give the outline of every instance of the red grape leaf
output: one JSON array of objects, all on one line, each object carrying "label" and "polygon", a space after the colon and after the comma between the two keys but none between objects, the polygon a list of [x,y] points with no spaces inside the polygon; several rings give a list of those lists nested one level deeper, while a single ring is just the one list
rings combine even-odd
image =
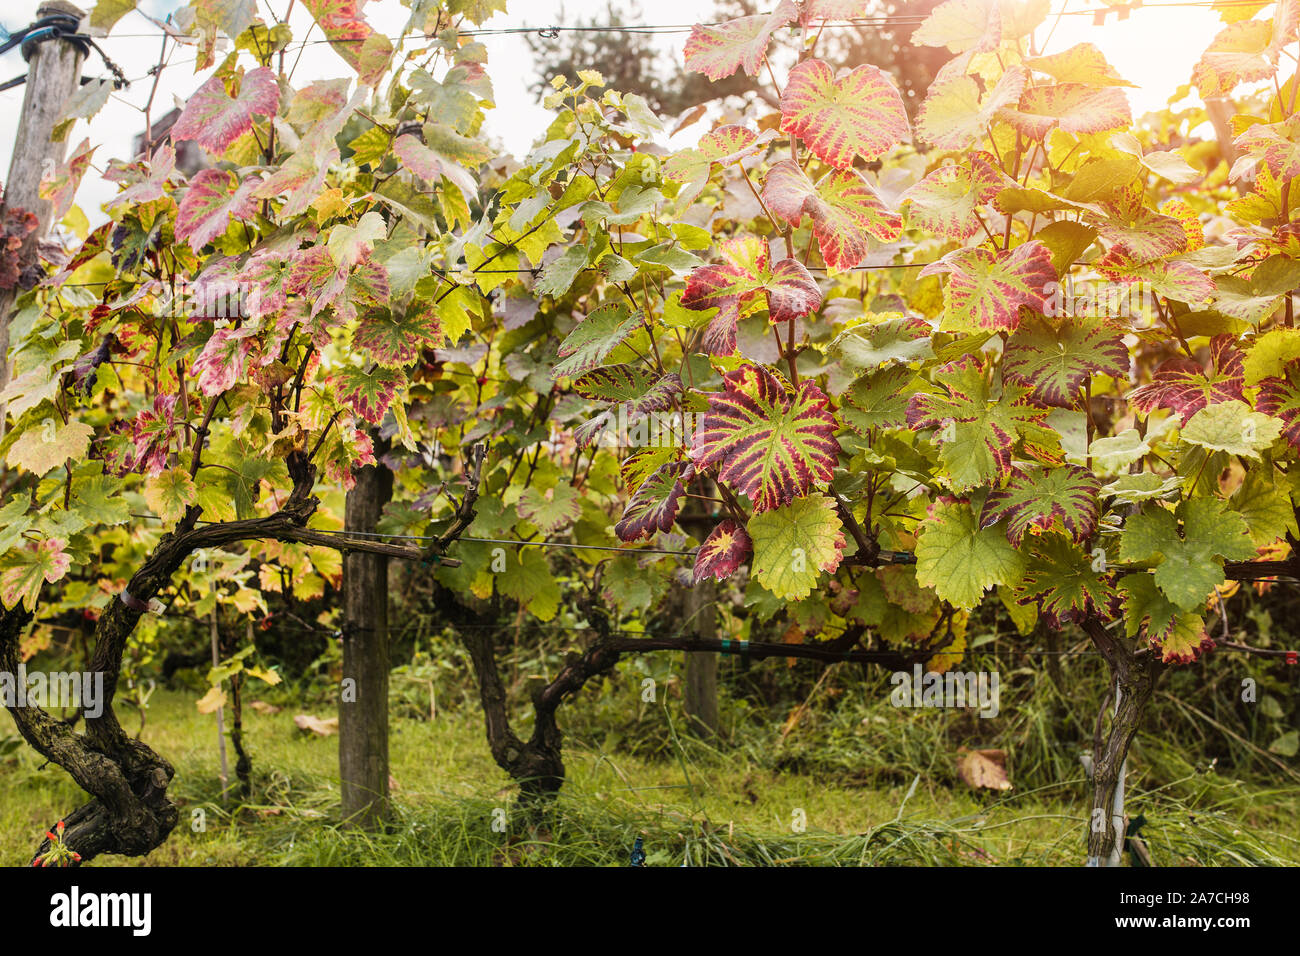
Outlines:
[{"label": "red grape leaf", "polygon": [[251,219],[257,212],[257,202],[252,196],[252,189],[261,182],[253,177],[240,182],[234,173],[210,168],[201,170],[195,175],[179,204],[175,228],[176,239],[187,240],[195,253],[225,232],[231,219]]},{"label": "red grape leaf", "polygon": [[715,308],[719,310],[706,330],[702,344],[713,355],[729,355],[735,353],[737,326],[743,309],[762,296],[767,303],[770,321],[780,323],[810,314],[821,306],[822,296],[815,281],[802,264],[791,258],[781,260],[769,269],[769,250],[766,242],[758,237],[746,235],[721,242],[719,250],[724,261],[719,264],[698,267],[690,274],[681,301],[686,308],[701,311]]},{"label": "red grape leaf", "polygon": [[407,384],[406,374],[398,369],[378,368],[371,370],[352,365],[347,365],[338,370],[333,377],[340,399],[349,404],[359,417],[376,426],[381,423],[398,390]]},{"label": "red grape leaf", "polygon": [[1202,98],[1228,96],[1239,84],[1269,79],[1277,73],[1279,55],[1285,45],[1296,37],[1298,13],[1296,0],[1280,0],[1272,20],[1248,20],[1230,24],[1219,33],[1194,67],[1191,81],[1198,89]]},{"label": "red grape leaf", "polygon": [[666,532],[671,530],[685,491],[685,483],[690,482],[695,468],[685,460],[667,462],[658,468],[637,490],[628,502],[621,520],[614,526],[615,533],[622,541],[631,542],[643,537],[652,537],[656,531]]},{"label": "red grape leaf", "polygon": [[744,365],[724,375],[724,391],[708,394],[709,407],[696,431],[690,456],[698,467],[719,464],[718,479],[733,485],[753,502],[756,512],[778,507],[808,493],[812,487],[824,487],[832,477],[839,450],[834,434],[836,423],[828,398],[814,383],[804,380],[792,396],[776,376],[763,367]]},{"label": "red grape leaf", "polygon": [[1226,334],[1213,337],[1210,344],[1211,362],[1208,372],[1199,362],[1180,357],[1167,360],[1155,371],[1152,382],[1134,389],[1129,396],[1130,406],[1146,416],[1158,408],[1167,408],[1179,414],[1185,421],[1209,404],[1233,400],[1243,400],[1244,370],[1243,356],[1236,346],[1234,336]]},{"label": "red grape leaf", "polygon": [[1128,126],[1132,120],[1126,96],[1121,89],[1114,87],[1099,88],[1082,83],[1063,83],[1052,86],[1037,86],[1026,88],[1020,97],[1017,107],[1004,109],[999,116],[1025,136],[1034,140],[1045,140],[1049,133],[1058,128],[1067,133],[1099,133]]},{"label": "red grape leaf", "polygon": [[711,25],[698,24],[693,27],[685,47],[685,64],[687,69],[704,74],[714,81],[722,80],[742,68],[751,76],[757,76],[772,34],[779,28],[797,17],[798,11],[792,0],[782,0],[773,12],[734,19]]},{"label": "red grape leaf", "polygon": [[173,141],[194,140],[214,154],[221,154],[235,140],[252,128],[254,115],[275,116],[279,105],[280,91],[274,72],[268,67],[258,67],[243,74],[239,94],[231,98],[220,75],[213,75],[188,101],[183,112],[172,128],[171,134]]},{"label": "red grape leaf", "polygon": [[1042,313],[1057,281],[1050,250],[1042,242],[1031,240],[1010,251],[993,252],[982,247],[955,250],[920,271],[922,277],[947,271],[949,277],[945,294],[945,309],[941,330],[976,331],[1014,330],[1018,325],[1021,305]]},{"label": "red grape leaf", "polygon": [[255,344],[256,328],[246,326],[238,329],[228,327],[216,329],[208,340],[191,368],[191,374],[198,377],[198,387],[206,397],[217,396],[233,386],[244,374],[248,357]]},{"label": "red grape leaf", "polygon": [[735,573],[743,562],[752,552],[752,542],[746,529],[730,518],[716,526],[697,550],[693,574],[694,582],[698,583],[708,577],[721,581]]},{"label": "red grape leaf", "polygon": [[1272,376],[1262,379],[1256,405],[1256,410],[1278,417],[1284,424],[1282,435],[1293,447],[1300,448],[1300,361],[1291,361],[1285,367],[1282,376]]},{"label": "red grape leaf", "polygon": [[815,185],[794,160],[784,160],[769,169],[761,196],[774,214],[797,227],[805,215],[809,216],[825,264],[833,270],[846,270],[860,263],[869,249],[869,235],[886,242],[898,240],[902,226],[901,217],[887,208],[872,186],[855,170],[835,170],[826,175]]},{"label": "red grape leaf", "polygon": [[374,88],[385,71],[394,49],[386,36],[374,32],[361,13],[362,0],[304,0],[304,4],[322,30],[335,52],[357,72],[361,83]]},{"label": "red grape leaf", "polygon": [[353,336],[353,346],[381,367],[396,368],[411,364],[425,348],[432,348],[441,344],[443,338],[439,321],[431,301],[414,299],[403,314],[399,315],[388,309],[369,310],[362,318]]},{"label": "red grape leaf", "polygon": [[909,225],[962,242],[980,230],[978,207],[991,201],[1004,184],[1004,177],[996,168],[990,154],[976,151],[971,157],[970,165],[945,165],[933,171],[902,194],[900,203],[912,203],[908,218]]},{"label": "red grape leaf", "polygon": [[1079,542],[1086,540],[1095,530],[1099,516],[1098,496],[1101,484],[1093,475],[1076,466],[1066,465],[1058,467],[1040,469],[1030,472],[1014,471],[1003,488],[992,490],[987,497],[981,513],[981,528],[988,528],[1004,519],[1008,521],[1006,532],[1009,542],[1020,547],[1026,532],[1048,532],[1057,520],[1073,540]]},{"label": "red grape leaf", "polygon": [[869,161],[882,155],[910,136],[906,112],[898,90],[890,75],[875,66],[863,65],[837,78],[829,65],[822,60],[810,59],[793,68],[781,97],[782,130],[798,136],[823,162],[840,169],[850,169],[856,156]]},{"label": "red grape leaf", "polygon": [[1042,404],[1060,407],[1072,407],[1077,403],[1084,380],[1091,374],[1126,376],[1129,366],[1129,354],[1120,331],[1103,323],[1081,318],[1065,318],[1058,327],[1043,316],[1030,316],[1005,343],[1002,366],[1005,379],[1030,387],[1034,399]]}]

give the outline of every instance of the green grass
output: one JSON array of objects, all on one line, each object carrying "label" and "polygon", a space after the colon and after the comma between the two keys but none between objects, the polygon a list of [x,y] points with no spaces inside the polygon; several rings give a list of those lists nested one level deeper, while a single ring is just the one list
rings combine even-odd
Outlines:
[{"label": "green grass", "polygon": [[[996,741],[1009,746],[1015,790],[1002,794],[971,790],[954,779],[951,752],[983,730],[962,715],[895,710],[882,703],[809,710],[784,739],[779,720],[761,719],[727,698],[729,742],[711,744],[680,734],[679,702],[626,708],[611,691],[588,694],[560,717],[570,733],[566,743],[567,784],[550,818],[533,827],[512,816],[515,787],[490,759],[476,707],[442,710],[435,721],[395,716],[391,736],[392,773],[396,782],[394,823],[382,834],[365,834],[338,828],[337,738],[307,737],[292,724],[294,712],[331,713],[292,706],[275,716],[245,715],[245,736],[254,764],[254,793],[246,803],[220,801],[215,718],[197,714],[191,692],[158,691],[143,738],[177,767],[171,793],[181,807],[182,822],[168,842],[142,861],[105,857],[97,865],[624,865],[635,835],[643,835],[650,865],[987,865],[1081,865],[1086,792],[1076,754],[1047,741],[1046,718],[1021,705],[997,728]],[[1299,795],[1290,779],[1237,779],[1191,763],[1162,739],[1141,737],[1131,759],[1129,809],[1148,817],[1144,835],[1158,865],[1300,865]],[[62,770],[46,766],[24,746],[0,752],[0,864],[23,865],[46,827],[84,799]],[[610,709],[625,716],[620,730],[608,730]],[[493,830],[494,812],[506,813],[506,832]],[[0,737],[14,730],[7,714],[0,721]],[[206,830],[192,829],[197,811],[206,818]],[[798,810],[807,829],[793,832]]]}]

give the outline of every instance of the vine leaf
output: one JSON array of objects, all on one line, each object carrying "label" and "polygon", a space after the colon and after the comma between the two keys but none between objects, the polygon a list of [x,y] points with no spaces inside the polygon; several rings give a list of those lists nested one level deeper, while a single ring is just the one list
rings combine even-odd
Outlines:
[{"label": "vine leaf", "polygon": [[1285,44],[1296,37],[1298,10],[1294,0],[1280,0],[1273,20],[1248,20],[1230,24],[1218,34],[1194,67],[1192,81],[1203,97],[1228,96],[1239,84],[1270,79],[1277,72],[1279,56]]},{"label": "vine leaf", "polygon": [[1270,447],[1281,431],[1283,423],[1276,418],[1252,410],[1246,403],[1234,400],[1206,406],[1191,417],[1181,429],[1180,436],[1183,440],[1211,451],[1220,451],[1245,458],[1259,459],[1261,452]]},{"label": "vine leaf", "polygon": [[1049,247],[1033,239],[1009,251],[993,252],[982,247],[953,251],[920,271],[920,277],[948,273],[944,315],[940,328],[944,331],[982,331],[1015,330],[1019,323],[1020,306],[1025,306],[1040,313],[1046,310],[1048,297],[1058,281]]},{"label": "vine leaf", "polygon": [[843,271],[859,264],[869,250],[869,235],[885,242],[895,241],[901,234],[902,218],[888,209],[873,187],[855,170],[833,170],[815,185],[794,160],[784,160],[769,169],[761,195],[771,211],[791,225],[798,226],[806,214],[810,218],[823,260],[830,269]]},{"label": "vine leaf", "polygon": [[575,521],[581,513],[581,496],[570,484],[559,484],[544,491],[532,486],[525,489],[516,505],[520,517],[534,525],[544,535],[549,535]]},{"label": "vine leaf", "polygon": [[230,97],[221,75],[214,75],[190,98],[171,131],[172,141],[193,140],[214,154],[220,155],[237,139],[252,128],[254,114],[274,117],[279,107],[280,91],[274,72],[269,67],[259,67],[245,73],[241,81],[239,95]]},{"label": "vine leaf", "polygon": [[1021,605],[1035,604],[1048,627],[1059,628],[1068,622],[1077,622],[1087,617],[1100,614],[1110,615],[1117,612],[1117,592],[1104,574],[1093,570],[1093,560],[1078,546],[1062,535],[1048,534],[1036,538],[1030,546],[1030,556],[1021,585],[1023,596],[1018,599]]},{"label": "vine leaf", "polygon": [[666,462],[644,481],[629,501],[620,520],[615,526],[615,534],[624,542],[631,542],[643,537],[652,537],[656,531],[668,532],[672,529],[686,486],[694,475],[694,468],[687,460]]},{"label": "vine leaf", "polygon": [[687,69],[704,74],[716,82],[732,75],[741,68],[750,76],[757,76],[772,34],[781,27],[797,18],[799,10],[791,0],[781,0],[774,12],[738,18],[711,25],[698,24],[693,27],[685,47],[685,64]]},{"label": "vine leaf", "polygon": [[338,370],[334,376],[339,396],[345,402],[365,421],[377,425],[381,423],[398,390],[405,387],[407,382],[406,375],[399,369],[378,368],[370,371],[358,366],[347,365]]},{"label": "vine leaf", "polygon": [[1020,580],[1024,569],[1024,558],[1009,542],[1006,535],[997,528],[981,529],[968,501],[941,499],[930,507],[928,516],[919,526],[915,553],[917,581],[923,586],[931,587],[940,598],[962,609],[969,609],[978,604],[987,589],[996,585],[1014,585]]},{"label": "vine leaf", "polygon": [[782,117],[781,128],[802,140],[819,159],[838,169],[849,169],[857,156],[870,162],[910,137],[910,129],[901,96],[889,74],[874,66],[862,65],[838,78],[823,60],[810,59],[799,64],[791,71],[780,101]]},{"label": "vine leaf", "polygon": [[654,374],[637,365],[626,364],[597,367],[575,379],[572,384],[573,390],[585,399],[612,403],[635,400],[643,395],[655,381]]},{"label": "vine leaf", "polygon": [[690,455],[697,467],[719,464],[718,477],[749,497],[758,512],[774,509],[830,482],[840,448],[833,434],[837,425],[828,398],[814,383],[804,380],[792,395],[775,375],[761,366],[745,365],[724,375],[724,391],[708,395],[709,407],[696,431]]},{"label": "vine leaf", "polygon": [[911,42],[915,45],[934,47],[945,47],[954,54],[988,52],[997,49],[1002,39],[1002,17],[998,0],[948,0],[933,9],[911,37]]},{"label": "vine leaf", "polygon": [[805,267],[794,258],[786,258],[769,267],[769,250],[765,241],[752,235],[723,241],[719,250],[724,262],[697,267],[688,278],[681,302],[686,308],[699,311],[717,308],[717,312],[704,333],[703,345],[713,355],[730,355],[736,351],[737,324],[743,309],[763,297],[767,303],[770,321],[775,324],[810,314],[820,307],[822,298],[819,288]]},{"label": "vine leaf", "polygon": [[1004,184],[1003,177],[993,164],[989,153],[975,152],[969,165],[945,165],[933,171],[902,194],[900,204],[911,204],[908,218],[910,226],[938,233],[953,240],[964,241],[980,230],[978,207],[991,201]]},{"label": "vine leaf", "polygon": [[1024,64],[1032,70],[1050,75],[1060,83],[1086,83],[1095,86],[1125,86],[1132,87],[1136,85],[1122,79],[1095,45],[1086,42],[1077,44],[1057,54],[1028,58]]},{"label": "vine leaf", "polygon": [[777,134],[770,129],[757,133],[738,125],[724,125],[703,135],[695,148],[677,151],[665,161],[662,168],[664,177],[684,184],[677,197],[679,206],[690,202],[703,188],[714,165],[729,166],[761,151]]},{"label": "vine leaf", "polygon": [[1019,100],[1029,79],[1029,72],[1021,65],[1014,65],[1005,71],[996,84],[981,97],[981,86],[974,77],[968,75],[937,81],[929,90],[917,116],[917,130],[922,139],[942,149],[958,150],[969,149],[981,141],[993,120],[1003,109]]},{"label": "vine leaf", "polygon": [[1270,376],[1260,380],[1260,389],[1256,403],[1258,410],[1281,420],[1283,426],[1281,434],[1292,447],[1300,448],[1300,359],[1286,364],[1282,376]]},{"label": "vine leaf", "polygon": [[1102,374],[1117,377],[1128,375],[1129,355],[1120,331],[1104,323],[1081,318],[1068,319],[1055,326],[1046,317],[1034,315],[1027,318],[1006,342],[1002,367],[1005,380],[1029,387],[1036,402],[1057,407],[1072,407],[1077,404],[1083,384],[1089,375]]},{"label": "vine leaf", "polygon": [[1077,134],[1094,134],[1127,127],[1132,120],[1127,99],[1122,90],[1116,87],[1098,87],[1084,83],[1061,83],[1056,85],[1028,87],[1023,91],[1015,108],[1004,109],[999,116],[1024,136],[1033,140],[1045,140],[1053,130]]},{"label": "vine leaf", "polygon": [[1213,648],[1214,642],[1206,633],[1202,617],[1198,614],[1184,612],[1175,604],[1169,601],[1156,585],[1152,575],[1145,573],[1128,574],[1120,580],[1118,587],[1122,591],[1127,633],[1129,637],[1137,636],[1145,626],[1149,643],[1161,650],[1164,663],[1192,663],[1203,652]]},{"label": "vine leaf", "polygon": [[729,578],[752,552],[752,541],[746,529],[731,519],[725,519],[714,528],[697,550],[692,578],[696,584],[710,577],[720,581]]},{"label": "vine leaf", "polygon": [[852,372],[873,371],[884,364],[908,363],[933,357],[931,338],[932,329],[926,321],[915,316],[893,315],[877,317],[882,320],[877,322],[866,321],[845,329],[832,341],[830,351]]},{"label": "vine leaf", "polygon": [[1213,337],[1210,344],[1211,365],[1208,371],[1198,362],[1182,357],[1167,360],[1155,371],[1152,382],[1134,389],[1128,397],[1131,407],[1146,416],[1158,408],[1166,408],[1179,414],[1185,421],[1209,404],[1243,399],[1244,370],[1242,352],[1236,347],[1234,335],[1225,334]]},{"label": "vine leaf", "polygon": [[51,537],[37,542],[30,542],[25,548],[8,552],[4,558],[4,569],[0,573],[0,598],[6,606],[12,609],[21,604],[30,612],[34,612],[38,603],[40,590],[43,583],[55,583],[67,573],[71,564],[72,556],[65,551],[66,540]]},{"label": "vine leaf", "polygon": [[1018,471],[1013,473],[1006,485],[989,493],[981,511],[980,528],[989,528],[1003,520],[1007,521],[1006,533],[1009,541],[1016,546],[1021,546],[1026,532],[1048,532],[1058,520],[1071,539],[1079,543],[1090,537],[1096,528],[1099,515],[1100,482],[1091,474],[1076,466],[1067,465],[1061,467],[1041,469],[1030,472]]},{"label": "vine leaf", "polygon": [[375,88],[386,69],[393,52],[392,44],[386,36],[373,31],[361,12],[362,0],[304,0],[304,4],[329,41],[334,51],[356,72],[362,84]]},{"label": "vine leaf", "polygon": [[352,346],[382,367],[396,368],[408,365],[415,361],[424,349],[438,346],[443,340],[439,319],[428,301],[413,300],[401,314],[388,309],[369,310],[362,318],[353,336]]},{"label": "vine leaf", "polygon": [[179,204],[175,228],[176,238],[188,241],[192,250],[196,253],[225,232],[231,219],[242,220],[250,219],[257,213],[257,203],[251,193],[261,181],[251,177],[241,182],[234,174],[223,170],[208,168],[199,171],[194,177]]},{"label": "vine leaf", "polygon": [[1242,515],[1229,510],[1221,500],[1213,498],[1196,498],[1185,500],[1179,509],[1184,534],[1180,538],[1175,513],[1157,504],[1147,504],[1141,512],[1127,519],[1120,541],[1120,558],[1125,562],[1155,562],[1154,582],[1164,596],[1183,611],[1196,611],[1203,607],[1212,590],[1225,582],[1222,560],[1248,560],[1255,556],[1256,550]]},{"label": "vine leaf", "polygon": [[95,430],[83,422],[73,420],[66,423],[52,421],[43,427],[33,426],[22,432],[8,449],[6,461],[11,467],[19,467],[39,477],[64,464],[69,459],[81,459],[86,453]]},{"label": "vine leaf", "polygon": [[152,513],[159,515],[165,523],[173,523],[183,517],[188,507],[198,504],[198,493],[194,480],[185,469],[179,467],[166,470],[146,481],[143,492],[145,501]]},{"label": "vine leaf", "polygon": [[226,327],[216,329],[208,340],[191,368],[191,374],[198,376],[197,385],[205,396],[214,397],[232,388],[244,374],[249,356],[256,344],[256,327],[245,326],[239,329]]},{"label": "vine leaf", "polygon": [[642,312],[630,312],[624,305],[616,303],[599,307],[590,313],[574,328],[560,345],[558,353],[562,360],[554,367],[553,376],[557,378],[582,374],[603,365],[605,359],[637,329],[643,324]]},{"label": "vine leaf", "polygon": [[752,572],[761,586],[781,600],[799,601],[811,594],[822,572],[832,573],[838,568],[847,544],[834,502],[821,493],[805,497],[794,498],[781,507],[755,514],[748,522],[747,529],[753,548]]},{"label": "vine leaf", "polygon": [[990,388],[983,369],[971,355],[936,370],[933,378],[944,390],[944,394],[918,393],[910,397],[906,417],[907,425],[913,429],[935,428],[940,460],[952,489],[959,493],[1007,476],[1011,468],[1011,453],[1018,430],[1032,426],[1047,412],[1024,403],[1024,390],[1014,386],[1005,387],[997,403],[990,401]]}]

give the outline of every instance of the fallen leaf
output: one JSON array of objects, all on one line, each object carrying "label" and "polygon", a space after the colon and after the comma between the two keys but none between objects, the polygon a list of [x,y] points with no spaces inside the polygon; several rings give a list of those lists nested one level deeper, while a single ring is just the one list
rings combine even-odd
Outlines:
[{"label": "fallen leaf", "polygon": [[958,750],[957,766],[958,776],[963,782],[974,788],[983,788],[1002,791],[1013,789],[1006,771],[1006,751],[993,749],[981,750],[969,750],[962,746]]},{"label": "fallen leaf", "polygon": [[283,708],[260,700],[255,700],[250,703],[250,707],[258,714],[269,716],[277,714],[281,712]]},{"label": "fallen leaf", "polygon": [[301,730],[313,733],[322,736],[330,736],[338,732],[339,726],[338,718],[321,719],[314,716],[301,714],[294,717],[294,723]]}]

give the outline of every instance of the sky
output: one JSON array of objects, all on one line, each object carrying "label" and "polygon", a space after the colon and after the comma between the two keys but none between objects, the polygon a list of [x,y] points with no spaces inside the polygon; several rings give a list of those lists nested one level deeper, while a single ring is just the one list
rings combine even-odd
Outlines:
[{"label": "sky", "polygon": [[[1186,82],[1197,59],[1223,25],[1211,9],[1176,6],[1158,9],[1159,0],[1119,21],[1109,16],[1104,27],[1094,26],[1091,15],[1062,15],[1043,53],[1060,52],[1081,41],[1096,44],[1123,77],[1138,86],[1127,91],[1135,116],[1162,107],[1178,85]],[[129,13],[100,44],[132,81],[130,88],[115,94],[90,124],[79,120],[67,138],[73,147],[87,136],[101,148],[95,154],[96,168],[109,158],[129,156],[132,137],[143,130],[144,118],[140,108],[149,97],[152,79],[144,74],[157,60],[161,41],[158,28],[138,13]],[[497,102],[484,127],[487,134],[519,157],[548,124],[548,113],[527,89],[537,76],[530,49],[518,34],[479,37],[487,48]],[[485,27],[544,27],[558,21],[561,5],[569,23],[602,15],[607,0],[511,0],[509,13],[495,15]],[[193,48],[176,49],[159,83],[152,114],[155,119],[180,102],[207,78],[193,73]],[[355,76],[325,43],[306,47],[292,79],[297,88],[317,79]],[[691,24],[712,6],[702,0],[642,0],[645,21],[660,24]],[[23,86],[0,93],[0,183],[7,178],[13,135],[21,113]],[[395,37],[405,24],[408,11],[395,0],[369,0],[363,11],[374,28]],[[90,172],[77,200],[94,222],[102,218],[94,208],[112,196],[117,189]],[[4,0],[0,15],[0,25],[14,31],[33,20],[39,0]],[[26,66],[17,49],[0,57],[0,82],[25,72]],[[1085,9],[1085,0],[1053,0],[1053,13],[1038,33],[1041,43],[1058,12]],[[686,33],[657,36],[666,54],[681,62]],[[180,5],[174,0],[141,0],[140,9],[160,19]],[[310,20],[302,5],[294,5],[291,21],[295,37],[304,37]],[[88,76],[108,75],[93,51],[84,72]],[[264,15],[268,5],[281,12],[289,0],[260,0]]]}]

